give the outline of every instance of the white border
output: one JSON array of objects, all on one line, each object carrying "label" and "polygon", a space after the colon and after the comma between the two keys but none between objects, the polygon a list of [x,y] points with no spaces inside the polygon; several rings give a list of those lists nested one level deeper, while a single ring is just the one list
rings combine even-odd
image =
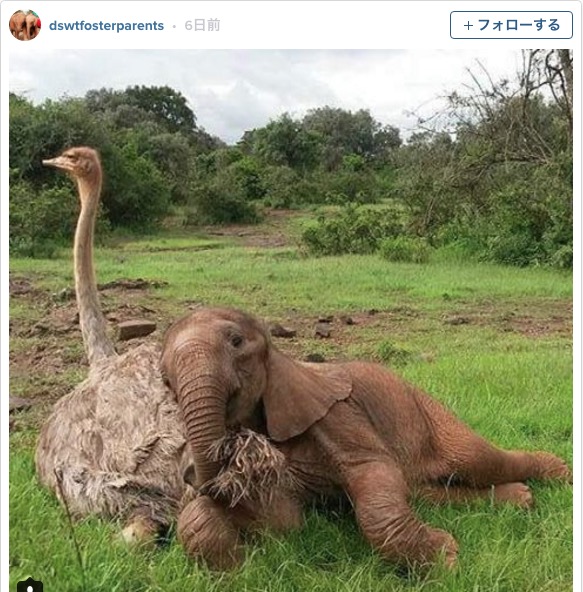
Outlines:
[{"label": "white border", "polygon": [[[0,589],[8,590],[9,535],[8,520],[8,442],[9,344],[8,327],[9,311],[8,266],[8,79],[10,50],[17,41],[6,33],[9,14],[24,6],[38,12],[43,24],[43,51],[58,48],[206,48],[242,49],[247,48],[320,48],[439,49],[491,47],[492,43],[504,43],[506,48],[567,47],[574,51],[574,274],[574,390],[573,405],[574,479],[573,488],[574,512],[574,590],[581,589],[581,445],[581,387],[581,263],[582,234],[581,183],[581,3],[573,1],[533,2],[520,1],[456,2],[409,1],[405,2],[367,1],[240,1],[160,2],[104,1],[78,2],[62,1],[26,2],[3,0],[0,4],[0,167],[0,315],[1,386],[0,409],[0,552]],[[545,40],[538,41],[510,40],[502,41],[452,40],[449,35],[449,15],[452,10],[571,10],[574,15],[574,39],[561,41]],[[224,27],[220,36],[186,34],[181,25],[182,19],[177,20],[177,29],[167,29],[163,34],[117,35],[58,34],[48,35],[46,27],[54,20],[72,20],[73,13],[86,20],[102,20],[109,10],[119,20],[135,21],[136,7],[139,7],[140,21],[151,21],[181,11],[208,18],[221,18]]]}]

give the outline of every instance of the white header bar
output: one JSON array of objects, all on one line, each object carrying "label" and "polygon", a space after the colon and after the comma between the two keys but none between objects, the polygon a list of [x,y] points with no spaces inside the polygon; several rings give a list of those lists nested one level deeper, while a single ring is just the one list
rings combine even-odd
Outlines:
[{"label": "white header bar", "polygon": [[[466,48],[483,44],[485,39],[453,39],[450,34],[452,12],[485,10],[489,12],[528,9],[530,15],[542,11],[566,11],[573,14],[575,27],[574,39],[580,39],[581,6],[579,2],[491,2],[373,1],[223,1],[171,2],[70,1],[26,2],[26,8],[35,11],[41,20],[41,33],[33,42],[47,49],[66,48],[210,48],[238,49],[243,48],[307,48],[311,49],[348,48]],[[540,35],[532,35],[536,38],[530,42],[519,39],[498,40],[507,47],[520,47],[535,43],[537,47],[551,46],[554,40],[540,39]],[[3,28],[13,12],[23,8],[23,0],[7,0],[1,3]],[[3,31],[0,37],[2,50],[11,48],[18,41]],[[496,39],[489,39],[488,44],[496,43]],[[565,42],[571,47],[572,39]]]}]

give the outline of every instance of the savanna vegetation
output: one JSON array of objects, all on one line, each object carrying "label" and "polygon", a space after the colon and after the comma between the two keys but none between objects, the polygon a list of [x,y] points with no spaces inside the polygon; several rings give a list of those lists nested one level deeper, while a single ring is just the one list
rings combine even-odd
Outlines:
[{"label": "savanna vegetation", "polygon": [[[299,120],[284,114],[228,146],[199,127],[184,97],[172,89],[136,87],[123,91],[95,90],[84,96],[34,105],[23,97],[10,97],[10,396],[25,398],[10,415],[10,586],[30,575],[43,581],[46,590],[198,592],[403,591],[563,592],[572,589],[573,554],[572,487],[532,482],[536,505],[531,511],[479,502],[453,507],[414,506],[423,519],[452,533],[460,544],[459,567],[406,573],[381,560],[364,541],[349,510],[308,507],[305,529],[280,538],[265,533],[249,541],[247,562],[231,574],[214,574],[188,560],[172,532],[156,550],[127,548],[116,539],[120,526],[90,518],[71,524],[61,504],[38,484],[34,469],[34,449],[39,427],[54,402],[86,376],[87,366],[76,316],[70,246],[78,206],[71,182],[39,164],[68,145],[87,144],[101,149],[106,177],[95,258],[103,308],[110,324],[141,316],[157,322],[159,328],[148,339],[159,340],[169,323],[198,303],[237,306],[298,332],[290,339],[273,337],[278,347],[300,358],[377,360],[434,394],[472,427],[502,447],[552,451],[572,463],[572,145],[571,107],[572,71],[569,52],[526,52],[523,72],[517,81],[495,81],[476,73],[473,87],[451,94],[446,110],[420,125],[425,129],[404,141],[398,129],[374,120],[366,110],[351,112],[322,106]],[[323,317],[330,330],[329,338],[317,335],[314,328]],[[118,343],[121,352],[136,343]]]},{"label": "savanna vegetation", "polygon": [[535,50],[523,53],[524,65],[515,80],[492,80],[484,70],[473,74],[473,85],[450,92],[445,106],[404,142],[399,128],[375,120],[366,108],[354,112],[326,106],[315,108],[299,119],[284,113],[259,128],[246,131],[235,145],[228,146],[202,129],[184,96],[169,87],[129,87],[122,91],[97,89],[80,98],[66,98],[35,105],[21,96],[10,96],[10,244],[13,255],[50,256],[71,234],[74,215],[70,183],[41,166],[41,160],[69,145],[86,144],[100,149],[107,175],[103,201],[102,226],[146,232],[159,228],[170,214],[178,215],[185,225],[258,222],[265,208],[329,207],[303,232],[302,241],[312,254],[381,252],[392,257],[393,248],[380,248],[381,241],[399,239],[398,257],[424,260],[429,248],[446,248],[468,257],[516,265],[547,265],[566,268],[572,266],[572,58],[568,50]]}]

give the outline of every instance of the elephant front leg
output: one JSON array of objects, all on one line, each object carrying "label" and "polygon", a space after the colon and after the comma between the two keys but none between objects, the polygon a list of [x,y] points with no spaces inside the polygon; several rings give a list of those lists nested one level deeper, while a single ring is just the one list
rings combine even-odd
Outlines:
[{"label": "elephant front leg", "polygon": [[243,560],[244,554],[240,539],[239,530],[232,519],[230,511],[208,496],[199,496],[188,503],[182,511],[179,517],[177,530],[179,539],[189,557],[205,562],[211,569],[224,570],[235,567]]},{"label": "elephant front leg", "polygon": [[185,506],[178,519],[178,537],[188,556],[196,560],[201,560],[212,569],[223,570],[235,567],[243,561],[244,551],[240,534],[246,530],[260,530],[267,528],[278,533],[301,527],[303,520],[302,507],[300,502],[293,496],[283,492],[275,491],[267,503],[246,500],[233,507],[229,506],[206,495],[199,495]]},{"label": "elephant front leg", "polygon": [[442,556],[447,567],[452,567],[456,561],[458,545],[453,537],[444,531],[432,528],[417,518],[408,504],[408,487],[398,466],[389,460],[385,462],[374,462],[356,466],[348,470],[346,488],[354,506],[359,525],[364,535],[375,549],[386,559],[407,565],[413,564],[424,565],[438,561]]}]

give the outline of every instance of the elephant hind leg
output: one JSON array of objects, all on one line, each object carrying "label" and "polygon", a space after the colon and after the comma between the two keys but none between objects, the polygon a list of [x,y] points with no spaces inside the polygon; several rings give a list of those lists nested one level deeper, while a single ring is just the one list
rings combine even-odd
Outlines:
[{"label": "elephant hind leg", "polygon": [[566,462],[552,453],[544,452],[535,452],[533,453],[527,453],[534,457],[534,461],[537,471],[533,478],[545,480],[557,480],[572,484],[572,473]]},{"label": "elephant hind leg", "polygon": [[533,504],[533,498],[530,489],[525,483],[519,482],[510,482],[477,489],[460,486],[434,485],[427,485],[416,488],[415,495],[435,504],[452,503],[467,503],[477,499],[487,499],[491,500],[495,503],[510,503],[522,508],[531,508]]},{"label": "elephant hind leg", "polygon": [[564,461],[555,455],[546,452],[508,451],[498,448],[463,425],[458,425],[458,429],[450,433],[441,433],[438,437],[438,459],[434,467],[430,468],[426,475],[429,480],[468,486],[474,488],[481,488],[504,483],[522,482],[531,479],[555,479],[571,482],[571,471]]},{"label": "elephant hind leg", "polygon": [[408,488],[400,469],[389,458],[386,462],[376,461],[349,468],[346,475],[346,490],[352,501],[360,528],[373,547],[379,551],[386,559],[407,565],[411,564],[424,565],[432,563],[443,556],[447,567],[455,565],[457,553],[457,544],[454,538],[444,531],[432,528],[416,518],[407,502]]},{"label": "elephant hind leg", "polygon": [[478,488],[499,484],[525,481],[529,479],[557,479],[570,482],[572,478],[570,470],[564,461],[555,455],[545,452],[503,451],[483,441],[473,451],[469,450],[467,455],[460,460],[456,460],[454,472],[463,484]]}]

